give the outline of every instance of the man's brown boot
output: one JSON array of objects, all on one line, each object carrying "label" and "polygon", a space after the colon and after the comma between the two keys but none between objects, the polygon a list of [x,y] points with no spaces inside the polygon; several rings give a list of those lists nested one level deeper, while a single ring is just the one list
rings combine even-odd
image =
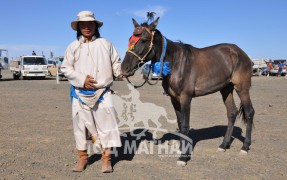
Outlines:
[{"label": "man's brown boot", "polygon": [[110,150],[109,148],[105,148],[104,150],[103,148],[102,159],[102,172],[104,173],[108,173],[113,172],[113,170],[111,166],[111,155]]},{"label": "man's brown boot", "polygon": [[73,170],[73,172],[82,172],[86,167],[88,163],[88,157],[87,150],[78,150],[78,161],[74,167]]}]

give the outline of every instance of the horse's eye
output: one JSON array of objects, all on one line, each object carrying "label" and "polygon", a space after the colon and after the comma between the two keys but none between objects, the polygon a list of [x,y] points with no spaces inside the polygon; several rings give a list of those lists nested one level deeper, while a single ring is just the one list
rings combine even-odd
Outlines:
[{"label": "horse's eye", "polygon": [[143,38],[142,36],[141,40],[144,42],[151,40],[148,38]]},{"label": "horse's eye", "polygon": [[140,37],[142,35],[138,34],[133,34],[133,36]]}]

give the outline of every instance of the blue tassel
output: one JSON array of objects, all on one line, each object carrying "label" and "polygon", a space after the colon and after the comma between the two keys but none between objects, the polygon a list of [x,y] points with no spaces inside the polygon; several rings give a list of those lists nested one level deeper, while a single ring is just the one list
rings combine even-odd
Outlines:
[{"label": "blue tassel", "polygon": [[152,62],[152,72],[157,73],[155,74],[160,74],[161,66],[162,61],[164,64],[163,63],[162,75],[163,77],[167,76],[171,74],[170,66],[169,62],[163,62],[166,52],[167,42],[166,43],[166,38],[163,38],[164,42],[163,48],[164,46],[164,48],[161,56],[159,62]]},{"label": "blue tassel", "polygon": [[[169,62],[164,62],[163,66],[162,75],[163,76],[165,77],[166,76],[170,75],[171,73]],[[161,64],[161,62],[154,62],[156,63],[152,63],[152,72],[157,73],[155,74],[160,74]]]}]

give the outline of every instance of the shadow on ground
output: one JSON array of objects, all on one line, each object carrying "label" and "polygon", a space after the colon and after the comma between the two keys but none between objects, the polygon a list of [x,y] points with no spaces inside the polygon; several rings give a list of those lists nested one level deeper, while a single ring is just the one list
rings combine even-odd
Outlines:
[{"label": "shadow on ground", "polygon": [[[141,142],[145,140],[153,142],[156,145],[164,143],[166,141],[175,140],[179,140],[180,137],[178,136],[179,132],[172,132],[164,134],[160,139],[153,139],[152,133],[151,133],[146,129],[137,129],[130,132],[124,133],[121,137],[122,147],[115,148],[114,151],[115,153],[112,154],[112,167],[116,164],[121,161],[132,161],[138,149]],[[228,126],[214,126],[206,128],[198,129],[190,129],[188,136],[189,139],[190,137],[193,141],[193,150],[197,143],[201,141],[218,138],[224,137],[227,127]],[[232,138],[230,146],[235,138],[239,140],[243,143],[245,138],[242,135],[242,129],[235,126],[233,132]],[[89,164],[93,164],[96,160],[97,161],[101,159],[101,155],[95,154],[89,158]]]}]

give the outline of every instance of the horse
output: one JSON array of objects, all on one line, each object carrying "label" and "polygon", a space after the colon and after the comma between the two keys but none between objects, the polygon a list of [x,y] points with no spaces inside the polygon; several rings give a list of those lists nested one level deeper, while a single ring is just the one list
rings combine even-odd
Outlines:
[{"label": "horse", "polygon": [[[191,45],[180,42],[173,42],[162,35],[160,31],[156,29],[160,17],[149,24],[146,22],[140,25],[132,18],[135,29],[129,41],[129,47],[121,64],[122,76],[125,77],[133,76],[135,72],[141,65],[150,60],[154,63],[160,63],[160,72],[163,72],[164,63],[167,63],[170,71],[162,77],[162,86],[164,90],[169,96],[177,118],[178,127],[181,134],[188,136],[190,128],[190,111],[192,98],[203,96],[220,91],[227,112],[228,126],[223,141],[217,150],[223,152],[230,148],[232,135],[236,118],[242,116],[242,120],[246,126],[246,135],[240,153],[247,154],[251,143],[251,136],[255,111],[252,104],[250,96],[252,69],[253,63],[246,53],[235,44],[224,43],[202,48],[197,48]],[[193,150],[189,148],[184,148],[184,144],[188,143],[186,139],[180,136],[180,155],[177,162],[178,166],[185,166],[190,158],[190,154]],[[240,100],[240,105],[239,109],[236,107],[233,95],[234,89],[238,95]]]}]

